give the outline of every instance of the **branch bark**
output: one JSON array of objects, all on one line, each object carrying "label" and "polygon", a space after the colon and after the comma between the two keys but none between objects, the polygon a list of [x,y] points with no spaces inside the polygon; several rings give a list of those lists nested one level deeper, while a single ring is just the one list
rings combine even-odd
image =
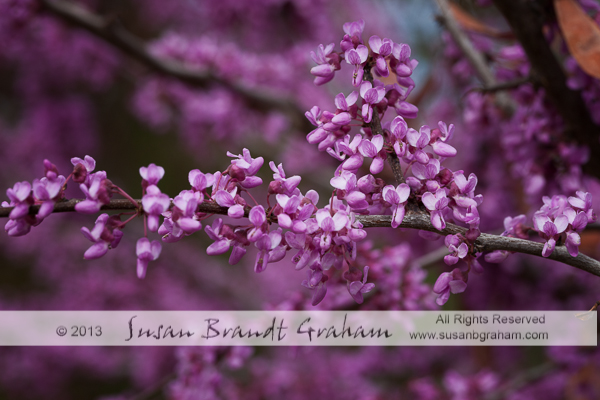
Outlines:
[{"label": "branch bark", "polygon": [[534,76],[544,88],[549,99],[555,106],[565,122],[565,136],[574,140],[583,145],[587,145],[590,149],[590,159],[583,167],[583,172],[600,179],[600,127],[594,123],[580,93],[567,87],[565,73],[546,40],[543,31],[545,20],[545,14],[543,4],[538,0],[494,0],[494,4],[505,17],[523,48],[529,60]]},{"label": "branch bark", "polygon": [[[483,233],[475,242],[476,252],[485,252],[497,250],[503,250],[542,257],[543,244],[536,242],[521,239]],[[429,214],[421,212],[416,212],[408,210],[399,228],[419,229],[436,233],[444,236],[452,234],[465,234],[468,229],[446,222],[446,228],[440,232],[431,223]],[[565,246],[556,246],[554,250],[548,259],[558,261],[585,271],[600,277],[600,262],[581,253],[576,257],[572,257],[568,252]],[[382,227],[391,228],[391,216],[377,215],[356,215],[356,220],[363,224],[364,228]],[[107,205],[102,206],[101,210],[141,210],[141,200],[136,200],[137,206],[127,199],[117,199],[112,201]],[[209,202],[199,204],[197,211],[209,214],[227,215],[228,208]],[[76,204],[84,199],[71,199],[71,200],[55,203],[54,212],[74,212]],[[0,218],[7,218],[13,207],[0,207]],[[29,211],[34,216],[39,210],[40,205],[32,205]],[[248,217],[249,207],[245,211],[245,216]],[[271,218],[269,222],[276,222],[276,218]]]},{"label": "branch bark", "polygon": [[278,96],[274,94],[247,87],[241,84],[225,80],[207,70],[203,71],[186,67],[177,61],[159,58],[149,52],[145,43],[116,22],[108,20],[85,9],[79,5],[69,1],[59,0],[40,0],[44,9],[50,13],[76,26],[84,29],[101,39],[111,44],[126,54],[155,71],[194,86],[206,88],[212,85],[219,85],[237,93],[246,103],[249,108],[264,112],[274,110],[280,111],[288,115],[295,126],[303,131],[313,130],[304,116],[304,112],[291,98]]}]

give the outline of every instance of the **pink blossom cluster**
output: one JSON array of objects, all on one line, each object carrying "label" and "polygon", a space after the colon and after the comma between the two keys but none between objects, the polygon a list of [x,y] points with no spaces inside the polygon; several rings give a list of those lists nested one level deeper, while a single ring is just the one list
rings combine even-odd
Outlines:
[{"label": "pink blossom cluster", "polygon": [[[44,160],[45,176],[40,179],[35,179],[32,184],[26,181],[14,183],[13,188],[9,188],[6,192],[10,202],[2,201],[2,207],[14,207],[9,216],[9,220],[5,225],[5,231],[11,236],[21,236],[29,233],[31,227],[39,225],[47,216],[51,214],[54,208],[54,204],[62,199],[66,180],[64,176],[58,174],[57,168],[49,160]],[[30,213],[30,206],[35,204],[40,206],[36,214]]]},{"label": "pink blossom cluster", "polygon": [[[588,192],[577,191],[575,196],[556,195],[552,197],[543,196],[543,206],[533,214],[533,226],[526,226],[527,217],[523,214],[513,218],[507,217],[504,222],[505,230],[502,235],[526,239],[529,230],[537,232],[541,238],[545,240],[542,256],[549,257],[557,245],[564,244],[571,257],[576,257],[579,253],[579,246],[581,242],[580,234],[588,224],[596,221],[597,217],[592,208],[592,194]],[[511,253],[507,251],[498,250],[484,256],[487,262],[500,262],[507,258]]]}]

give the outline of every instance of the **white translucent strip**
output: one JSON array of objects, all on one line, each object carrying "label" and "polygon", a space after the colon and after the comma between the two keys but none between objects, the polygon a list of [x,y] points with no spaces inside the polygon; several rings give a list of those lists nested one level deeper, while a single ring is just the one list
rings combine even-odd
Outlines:
[{"label": "white translucent strip", "polygon": [[597,312],[567,311],[474,311],[470,312],[448,311],[277,311],[0,311],[0,346],[7,346],[279,346],[597,346]]}]

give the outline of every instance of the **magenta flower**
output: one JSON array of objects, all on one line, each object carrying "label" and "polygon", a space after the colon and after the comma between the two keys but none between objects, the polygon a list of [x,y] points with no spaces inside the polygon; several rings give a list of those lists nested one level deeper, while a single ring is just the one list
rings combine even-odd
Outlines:
[{"label": "magenta flower", "polygon": [[408,143],[416,149],[413,156],[415,160],[422,164],[427,164],[429,160],[429,156],[422,150],[429,144],[431,137],[430,132],[430,128],[425,125],[420,128],[418,132],[414,129],[410,128],[407,133],[406,137]]},{"label": "magenta flower", "polygon": [[364,81],[360,86],[360,95],[364,100],[362,108],[362,114],[364,122],[368,123],[372,120],[373,109],[372,107],[382,101],[385,96],[386,92],[384,86],[379,86],[373,87],[370,81]]},{"label": "magenta flower", "polygon": [[534,215],[533,219],[535,226],[538,231],[547,241],[544,246],[542,253],[543,257],[548,257],[553,252],[559,235],[567,229],[568,225],[568,218],[563,215],[558,216],[553,222],[548,216],[539,212]]},{"label": "magenta flower", "polygon": [[244,171],[247,176],[251,176],[256,174],[264,162],[264,157],[252,158],[249,150],[244,147],[242,155],[235,155],[231,152],[227,152],[227,156],[239,159],[235,160],[231,160],[231,164],[235,165]]},{"label": "magenta flower", "polygon": [[518,238],[527,239],[526,229],[524,226],[527,219],[525,215],[521,214],[521,215],[514,217],[506,216],[503,223],[504,225],[505,231],[500,235],[505,236],[516,237]]},{"label": "magenta flower", "polygon": [[62,192],[63,185],[66,179],[64,176],[55,174],[56,173],[48,171],[47,176],[39,180],[35,179],[33,182],[33,192],[37,200],[42,201],[43,202],[36,216],[36,217],[40,222],[53,211],[55,202],[59,200],[62,196],[63,190]]},{"label": "magenta flower", "polygon": [[249,231],[247,237],[250,242],[256,242],[262,236],[268,232],[268,228],[265,210],[264,211],[264,207],[259,205],[252,208],[249,214],[249,219],[253,226]]},{"label": "magenta flower", "polygon": [[332,241],[332,237],[335,232],[337,232],[346,227],[349,221],[347,214],[343,211],[337,211],[332,218],[329,209],[322,209],[317,211],[316,218],[318,225],[322,231],[320,242],[321,253],[325,252],[330,248]]},{"label": "magenta flower", "polygon": [[[352,114],[356,115],[356,109],[355,104],[358,98],[358,92],[354,91],[345,97],[343,93],[339,93],[335,98],[334,102],[338,110],[345,112],[341,114],[349,114],[343,117],[344,119],[352,116]],[[340,117],[338,117],[339,113],[331,121],[340,125]]]},{"label": "magenta flower", "polygon": [[85,195],[87,199],[75,205],[76,211],[86,214],[92,214],[98,212],[102,205],[108,204],[112,195],[112,190],[113,184],[107,178],[105,171],[99,171],[88,176],[89,185],[84,183],[80,184],[80,188]]},{"label": "magenta flower", "polygon": [[343,28],[344,32],[352,38],[355,38],[361,41],[359,42],[362,43],[362,39],[361,36],[364,30],[365,25],[365,21],[361,19],[357,21],[347,22],[343,24]]},{"label": "magenta flower", "polygon": [[360,190],[359,189],[356,176],[353,172],[342,170],[341,175],[333,178],[330,181],[331,186],[339,190],[337,195],[340,199],[344,199],[353,210],[364,210],[369,207],[369,203],[367,202],[365,193]]},{"label": "magenta flower", "polygon": [[90,260],[102,257],[109,249],[117,247],[123,235],[122,231],[118,227],[119,222],[117,217],[111,217],[107,214],[101,214],[97,219],[94,227],[91,231],[86,227],[81,227],[81,233],[89,240],[94,243],[84,254],[84,259]]},{"label": "magenta flower", "polygon": [[228,192],[224,190],[218,190],[214,196],[215,201],[222,207],[228,207],[228,215],[232,218],[238,219],[244,216],[244,208],[245,202],[237,193],[237,187],[234,187],[232,191]]},{"label": "magenta flower", "polygon": [[389,72],[387,63],[385,57],[389,56],[392,52],[393,43],[390,39],[386,38],[382,40],[379,36],[374,35],[370,37],[369,41],[369,45],[372,51],[376,54],[375,59],[375,67],[376,71],[380,76],[385,77],[389,76]]},{"label": "magenta flower", "polygon": [[455,294],[464,292],[467,286],[467,284],[464,279],[463,274],[457,267],[451,272],[445,272],[440,275],[434,285],[433,292],[439,295],[436,300],[436,303],[441,306],[447,302],[451,293]]},{"label": "magenta flower", "polygon": [[206,226],[205,231],[210,238],[215,242],[207,248],[207,254],[212,256],[213,255],[219,255],[224,253],[228,251],[231,245],[231,239],[229,239],[223,235],[224,230],[223,227],[224,227],[223,222],[221,218],[216,218],[218,219],[214,220],[212,226]]},{"label": "magenta flower", "polygon": [[369,53],[369,51],[367,47],[361,44],[356,47],[356,49],[352,48],[345,51],[345,59],[347,63],[355,66],[352,82],[353,86],[358,87],[362,82],[363,76],[364,74],[363,65],[367,60]]},{"label": "magenta flower", "polygon": [[344,170],[350,171],[355,173],[362,166],[364,159],[364,157],[358,149],[363,140],[362,135],[358,134],[350,142],[350,135],[345,135],[343,139],[340,139],[335,142],[334,149],[327,149],[328,154],[340,161],[344,161],[341,166]]},{"label": "magenta flower", "polygon": [[324,274],[320,267],[315,267],[314,269],[311,267],[308,272],[308,278],[302,282],[302,286],[303,286],[311,290],[313,293],[311,301],[312,306],[316,306],[323,300],[326,295],[327,291],[327,284],[328,276]]},{"label": "magenta flower", "polygon": [[460,240],[457,235],[448,235],[445,239],[445,244],[449,250],[450,254],[445,256],[444,259],[445,263],[450,266],[456,264],[460,259],[464,259],[468,253],[468,245]]},{"label": "magenta flower", "polygon": [[10,201],[10,205],[14,207],[9,216],[10,219],[15,220],[23,217],[27,215],[29,211],[29,206],[33,204],[34,202],[31,192],[32,188],[30,183],[26,181],[21,182],[16,182],[12,188],[7,189],[6,193]]},{"label": "magenta flower", "polygon": [[185,235],[189,235],[201,229],[202,225],[196,213],[197,207],[201,200],[202,196],[202,192],[195,192],[191,190],[182,190],[178,196],[173,199],[173,208],[169,211],[163,212],[164,219],[163,224],[159,227],[158,232],[161,235],[164,242],[171,243],[178,241]]},{"label": "magenta flower", "polygon": [[412,172],[415,177],[421,180],[432,180],[439,174],[441,166],[439,160],[433,158],[429,160],[424,164],[418,163],[412,164]]},{"label": "magenta flower", "polygon": [[87,176],[95,169],[96,163],[94,159],[90,156],[86,155],[83,160],[81,158],[75,157],[71,158],[71,162],[74,166],[73,175],[73,181],[77,183],[83,183],[87,181]]},{"label": "magenta flower", "polygon": [[136,245],[137,263],[137,275],[139,279],[143,279],[146,274],[148,263],[157,259],[161,253],[162,247],[160,242],[156,240],[152,240],[151,244],[147,237],[143,237],[138,240]]},{"label": "magenta flower", "polygon": [[239,159],[231,161],[232,166],[236,167],[243,171],[244,175],[245,175],[243,179],[238,179],[241,186],[247,189],[253,188],[262,185],[262,178],[254,176],[262,166],[264,162],[264,157],[252,158],[249,150],[244,147],[242,155],[235,155],[229,152],[226,153],[230,157],[236,157]]},{"label": "magenta flower", "polygon": [[259,273],[265,270],[269,262],[274,263],[280,261],[286,255],[286,245],[281,245],[282,237],[282,231],[280,227],[277,231],[272,231],[268,234],[262,236],[254,245],[259,249],[254,268],[255,272]]},{"label": "magenta flower", "polygon": [[168,210],[170,205],[170,199],[168,195],[162,193],[158,187],[153,184],[146,187],[146,193],[142,198],[142,205],[144,210],[147,214],[148,229],[152,232],[156,232],[159,227],[159,216]]},{"label": "magenta flower", "polygon": [[401,224],[403,219],[405,215],[405,206],[407,201],[410,194],[410,187],[406,183],[402,183],[395,188],[391,185],[384,187],[382,194],[384,200],[392,205],[392,210],[393,216],[391,226],[396,229]]},{"label": "magenta flower", "polygon": [[446,191],[440,188],[436,192],[435,197],[431,192],[427,192],[423,194],[422,198],[422,202],[431,213],[431,222],[434,227],[439,230],[443,230],[446,226],[443,214],[444,209],[448,206],[449,200],[446,196]]},{"label": "magenta flower", "polygon": [[198,191],[202,192],[209,187],[213,186],[215,183],[215,179],[214,175],[209,173],[207,174],[202,173],[199,169],[194,169],[189,172],[188,176],[188,180],[191,186]]},{"label": "magenta flower", "polygon": [[149,185],[157,185],[160,180],[164,176],[165,172],[164,168],[151,163],[148,167],[140,167],[140,174],[143,179],[142,186]]},{"label": "magenta flower", "polygon": [[366,283],[368,276],[369,267],[365,265],[363,280],[361,281],[357,281],[349,282],[347,286],[349,293],[358,304],[362,304],[364,302],[363,295],[373,290],[376,284],[372,283]]},{"label": "magenta flower", "polygon": [[376,174],[380,173],[383,169],[385,164],[385,159],[388,155],[383,150],[384,140],[381,135],[375,135],[371,140],[365,139],[362,141],[358,149],[363,156],[368,157],[374,159],[370,167],[370,171],[372,174]]},{"label": "magenta flower", "polygon": [[[292,196],[295,192],[297,187],[301,181],[301,177],[296,175],[289,178],[286,178],[285,172],[281,163],[276,167],[275,164],[272,160],[269,164],[271,169],[274,173],[273,176],[274,182],[279,182],[274,185],[272,181],[269,187],[273,186],[274,190],[272,191],[275,193],[279,193],[284,194],[288,196]],[[280,190],[276,189],[277,186]]]},{"label": "magenta flower", "polygon": [[316,77],[314,81],[315,86],[322,85],[332,80],[334,76],[335,71],[340,69],[340,58],[338,54],[333,52],[335,44],[333,43],[326,46],[322,44],[319,45],[316,53],[312,51],[310,52],[312,60],[319,65],[313,67],[309,72]]},{"label": "magenta flower", "polygon": [[410,76],[418,64],[417,60],[410,60],[411,52],[411,47],[405,44],[394,43],[392,49],[392,57],[390,60],[390,65],[394,70],[399,78],[406,78]]},{"label": "magenta flower", "polygon": [[401,116],[397,116],[390,122],[390,131],[396,140],[400,140],[404,139],[408,131],[408,126],[405,120]]}]

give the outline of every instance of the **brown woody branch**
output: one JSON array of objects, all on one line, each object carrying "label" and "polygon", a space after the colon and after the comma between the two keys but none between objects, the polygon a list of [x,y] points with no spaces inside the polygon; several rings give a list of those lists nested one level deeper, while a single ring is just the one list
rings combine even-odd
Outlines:
[{"label": "brown woody branch", "polygon": [[[502,250],[538,256],[542,257],[543,244],[526,240],[483,233],[475,242],[475,251],[480,252],[487,252],[497,250]],[[400,227],[405,228],[429,231],[442,235],[459,234],[465,234],[467,229],[450,223],[446,223],[446,228],[440,232],[431,223],[429,215],[423,212],[415,212],[408,210]],[[600,277],[600,262],[580,253],[577,257],[572,257],[568,252],[565,246],[557,246],[548,258],[586,271]],[[382,227],[391,228],[391,216],[375,215],[365,216],[356,214],[356,220],[363,224],[364,228]],[[141,210],[141,200],[136,200],[137,205],[126,199],[117,199],[102,207],[101,210]],[[203,213],[227,215],[228,207],[222,207],[217,204],[209,202],[204,202],[198,206],[198,211]],[[75,205],[84,199],[72,199],[67,201],[59,202],[55,204],[54,212],[75,212]],[[0,207],[0,218],[8,216],[13,207]],[[39,209],[39,205],[34,205],[30,207],[30,214],[35,215]],[[272,217],[269,221],[276,222],[276,218]],[[249,208],[244,212],[247,218]]]},{"label": "brown woody branch", "polygon": [[544,9],[544,4],[538,0],[494,0],[494,4],[507,20],[526,54],[531,65],[532,72],[546,92],[548,99],[553,103],[565,122],[565,136],[590,147],[590,160],[583,167],[584,172],[600,179],[600,128],[593,121],[579,91],[574,91],[567,87],[567,78],[559,62],[553,53],[544,35],[543,30],[548,14]]},{"label": "brown woody branch", "polygon": [[131,57],[157,72],[177,79],[185,83],[202,88],[219,85],[237,93],[245,102],[249,108],[264,112],[275,110],[281,111],[287,115],[298,129],[305,130],[313,129],[304,116],[304,111],[288,97],[283,97],[254,88],[250,88],[238,83],[228,81],[207,70],[192,69],[176,61],[157,57],[148,51],[146,44],[115,21],[104,18],[87,10],[78,4],[63,0],[40,0],[44,9],[53,14],[76,26],[84,29],[101,39],[111,44]]}]

